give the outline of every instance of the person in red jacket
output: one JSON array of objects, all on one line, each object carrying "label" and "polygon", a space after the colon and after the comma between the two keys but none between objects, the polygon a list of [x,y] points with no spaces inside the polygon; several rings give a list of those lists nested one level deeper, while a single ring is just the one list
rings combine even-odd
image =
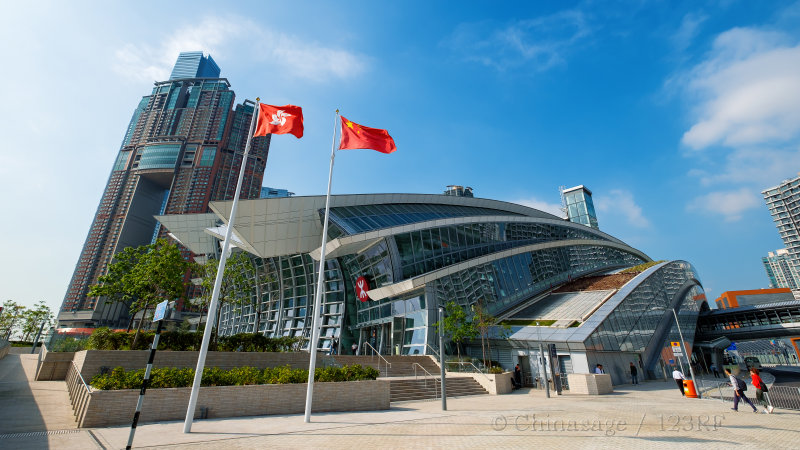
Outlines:
[{"label": "person in red jacket", "polygon": [[759,370],[754,367],[750,367],[751,380],[753,385],[756,389],[756,398],[758,402],[762,404],[765,408],[763,413],[771,414],[774,408],[770,405],[768,403],[765,398],[764,393],[768,392],[768,388],[761,378],[759,374]]}]

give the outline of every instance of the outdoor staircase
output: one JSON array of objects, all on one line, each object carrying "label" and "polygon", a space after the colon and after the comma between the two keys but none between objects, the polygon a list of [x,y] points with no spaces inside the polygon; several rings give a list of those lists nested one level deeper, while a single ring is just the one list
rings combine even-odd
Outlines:
[{"label": "outdoor staircase", "polygon": [[[428,378],[390,379],[390,401],[392,402],[435,399],[440,398],[440,378]],[[489,394],[473,377],[459,377],[448,377],[446,381],[447,398],[460,396]]]},{"label": "outdoor staircase", "polygon": [[[331,357],[339,364],[344,365],[352,365],[357,364],[372,367],[378,369],[380,373],[380,377],[401,377],[435,375],[439,375],[440,367],[431,356],[401,356],[389,355],[380,357],[376,355],[374,356],[365,355],[361,356],[343,355],[335,355]],[[415,363],[425,369],[423,370],[417,366],[415,371]],[[389,363],[387,371],[387,365],[384,359]]]}]

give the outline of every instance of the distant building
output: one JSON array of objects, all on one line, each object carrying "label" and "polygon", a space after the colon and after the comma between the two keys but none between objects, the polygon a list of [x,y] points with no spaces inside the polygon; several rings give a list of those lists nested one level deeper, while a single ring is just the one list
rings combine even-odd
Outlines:
[{"label": "distant building", "polygon": [[718,309],[725,309],[736,308],[742,306],[750,306],[762,304],[775,303],[795,300],[791,290],[787,288],[780,288],[778,289],[761,289],[723,292],[720,297],[715,300]]},{"label": "distant building", "polygon": [[[125,248],[149,244],[166,233],[153,216],[163,214],[208,213],[208,201],[233,199],[254,107],[252,100],[236,105],[234,94],[227,79],[219,77],[220,69],[210,56],[204,57],[201,51],[180,53],[169,81],[155,82],[151,93],[139,101],[126,130],[115,161],[64,298],[58,318],[60,327],[126,327],[129,319],[127,304],[88,296],[89,288],[96,283],[116,254]],[[241,198],[254,199],[259,197],[271,136],[254,138],[246,166]],[[184,255],[192,257],[187,249]]]},{"label": "distant building", "polygon": [[260,193],[260,198],[277,198],[290,197],[296,195],[292,192],[287,191],[289,190],[269,187],[263,186]]},{"label": "distant building", "polygon": [[470,198],[474,197],[473,193],[473,189],[470,187],[466,187],[458,185],[449,185],[446,189],[443,194],[445,195],[461,197],[470,197]]},{"label": "distant building", "polygon": [[774,252],[768,252],[768,256],[762,258],[762,262],[770,282],[770,288],[789,288],[797,291],[800,287],[800,276],[796,268],[791,264],[789,254],[786,249],[779,249]]},{"label": "distant building", "polygon": [[765,201],[788,253],[787,260],[796,273],[800,273],[800,176],[792,179],[786,180],[777,186],[762,191]]},{"label": "distant building", "polygon": [[582,184],[568,189],[561,188],[562,205],[570,222],[579,223],[591,227],[595,229],[599,229],[597,218],[592,198],[592,192]]}]

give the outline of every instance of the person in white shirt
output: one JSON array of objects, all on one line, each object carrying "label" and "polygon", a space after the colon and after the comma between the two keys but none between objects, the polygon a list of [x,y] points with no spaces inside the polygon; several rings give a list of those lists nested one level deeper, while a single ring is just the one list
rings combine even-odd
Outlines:
[{"label": "person in white shirt", "polygon": [[724,370],[726,375],[729,376],[730,383],[734,391],[734,407],[730,409],[738,412],[738,404],[740,400],[742,400],[752,407],[754,413],[758,413],[757,409],[750,400],[746,397],[744,393],[744,389],[741,389],[740,382],[746,389],[746,385],[743,380],[739,380],[736,376],[731,373],[730,369],[726,368]]},{"label": "person in white shirt", "polygon": [[683,384],[683,380],[685,380],[685,377],[683,373],[677,368],[676,367],[672,373],[673,379],[675,380],[678,387],[683,397],[685,394]]},{"label": "person in white shirt", "polygon": [[604,374],[603,366],[601,364],[597,364],[594,373],[597,374]]}]

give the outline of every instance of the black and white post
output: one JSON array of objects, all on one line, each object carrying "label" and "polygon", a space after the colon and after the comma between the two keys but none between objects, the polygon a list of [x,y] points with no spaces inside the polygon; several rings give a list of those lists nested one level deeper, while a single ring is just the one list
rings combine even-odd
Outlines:
[{"label": "black and white post", "polygon": [[157,330],[152,344],[149,357],[133,419],[127,443],[126,450],[131,450],[135,433],[140,416],[144,397],[150,380],[150,376],[156,351],[158,344],[160,335],[163,325],[164,319],[168,317],[169,308],[169,301],[165,301],[157,305],[153,320],[158,322]]}]

